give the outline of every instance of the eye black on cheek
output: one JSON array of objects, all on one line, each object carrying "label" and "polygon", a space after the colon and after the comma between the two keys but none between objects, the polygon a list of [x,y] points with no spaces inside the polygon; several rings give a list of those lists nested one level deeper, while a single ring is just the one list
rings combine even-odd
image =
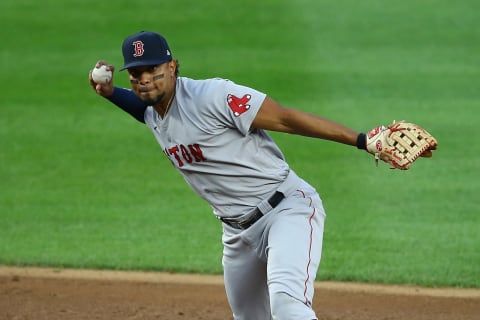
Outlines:
[{"label": "eye black on cheek", "polygon": [[165,76],[165,74],[161,74],[153,76],[153,79],[156,80],[163,79]]}]

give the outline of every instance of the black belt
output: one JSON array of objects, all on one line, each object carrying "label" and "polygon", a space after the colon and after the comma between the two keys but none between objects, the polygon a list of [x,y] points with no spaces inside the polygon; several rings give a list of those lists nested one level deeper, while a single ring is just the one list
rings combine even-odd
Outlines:
[{"label": "black belt", "polygon": [[[218,218],[223,222],[228,225],[234,228],[243,230],[247,229],[262,217],[263,217],[263,213],[257,208],[254,213],[244,220],[240,220],[227,218]],[[278,190],[274,195],[267,200],[271,207],[274,208],[286,197],[280,192]]]}]

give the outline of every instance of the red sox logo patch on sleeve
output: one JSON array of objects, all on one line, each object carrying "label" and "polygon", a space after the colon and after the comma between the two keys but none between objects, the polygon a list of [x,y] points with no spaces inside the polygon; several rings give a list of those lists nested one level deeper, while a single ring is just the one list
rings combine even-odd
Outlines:
[{"label": "red sox logo patch on sleeve", "polygon": [[230,108],[233,112],[235,117],[239,116],[245,112],[250,108],[250,104],[248,104],[251,98],[251,94],[246,94],[242,97],[241,98],[228,93],[227,98],[227,102]]}]

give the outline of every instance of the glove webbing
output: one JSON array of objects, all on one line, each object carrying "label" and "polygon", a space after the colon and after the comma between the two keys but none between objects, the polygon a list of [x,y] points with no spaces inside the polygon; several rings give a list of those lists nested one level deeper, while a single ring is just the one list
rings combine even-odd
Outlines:
[{"label": "glove webbing", "polygon": [[390,138],[393,140],[392,145],[397,148],[397,150],[403,154],[412,161],[417,158],[427,149],[428,149],[429,145],[425,140],[420,131],[413,128],[409,128],[397,129],[393,129]]}]

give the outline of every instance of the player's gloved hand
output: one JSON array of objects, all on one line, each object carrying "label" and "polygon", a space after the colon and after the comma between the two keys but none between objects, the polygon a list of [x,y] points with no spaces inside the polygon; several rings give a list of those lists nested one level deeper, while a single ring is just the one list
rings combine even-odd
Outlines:
[{"label": "player's gloved hand", "polygon": [[394,169],[407,170],[418,157],[432,157],[432,151],[436,149],[438,144],[437,140],[430,134],[426,130],[415,124],[402,121],[395,122],[387,127],[381,126],[374,128],[367,133],[366,138],[366,150],[375,156],[378,165],[378,159],[382,160],[392,165]]},{"label": "player's gloved hand", "polygon": [[101,60],[96,63],[95,68],[98,68],[102,66],[102,65],[106,65],[107,69],[108,70],[112,72],[112,76],[111,80],[107,83],[97,83],[93,81],[92,76],[92,70],[90,70],[89,75],[89,80],[90,84],[97,94],[98,94],[104,97],[107,97],[112,95],[114,90],[113,82],[115,66],[107,64],[105,61]]}]

